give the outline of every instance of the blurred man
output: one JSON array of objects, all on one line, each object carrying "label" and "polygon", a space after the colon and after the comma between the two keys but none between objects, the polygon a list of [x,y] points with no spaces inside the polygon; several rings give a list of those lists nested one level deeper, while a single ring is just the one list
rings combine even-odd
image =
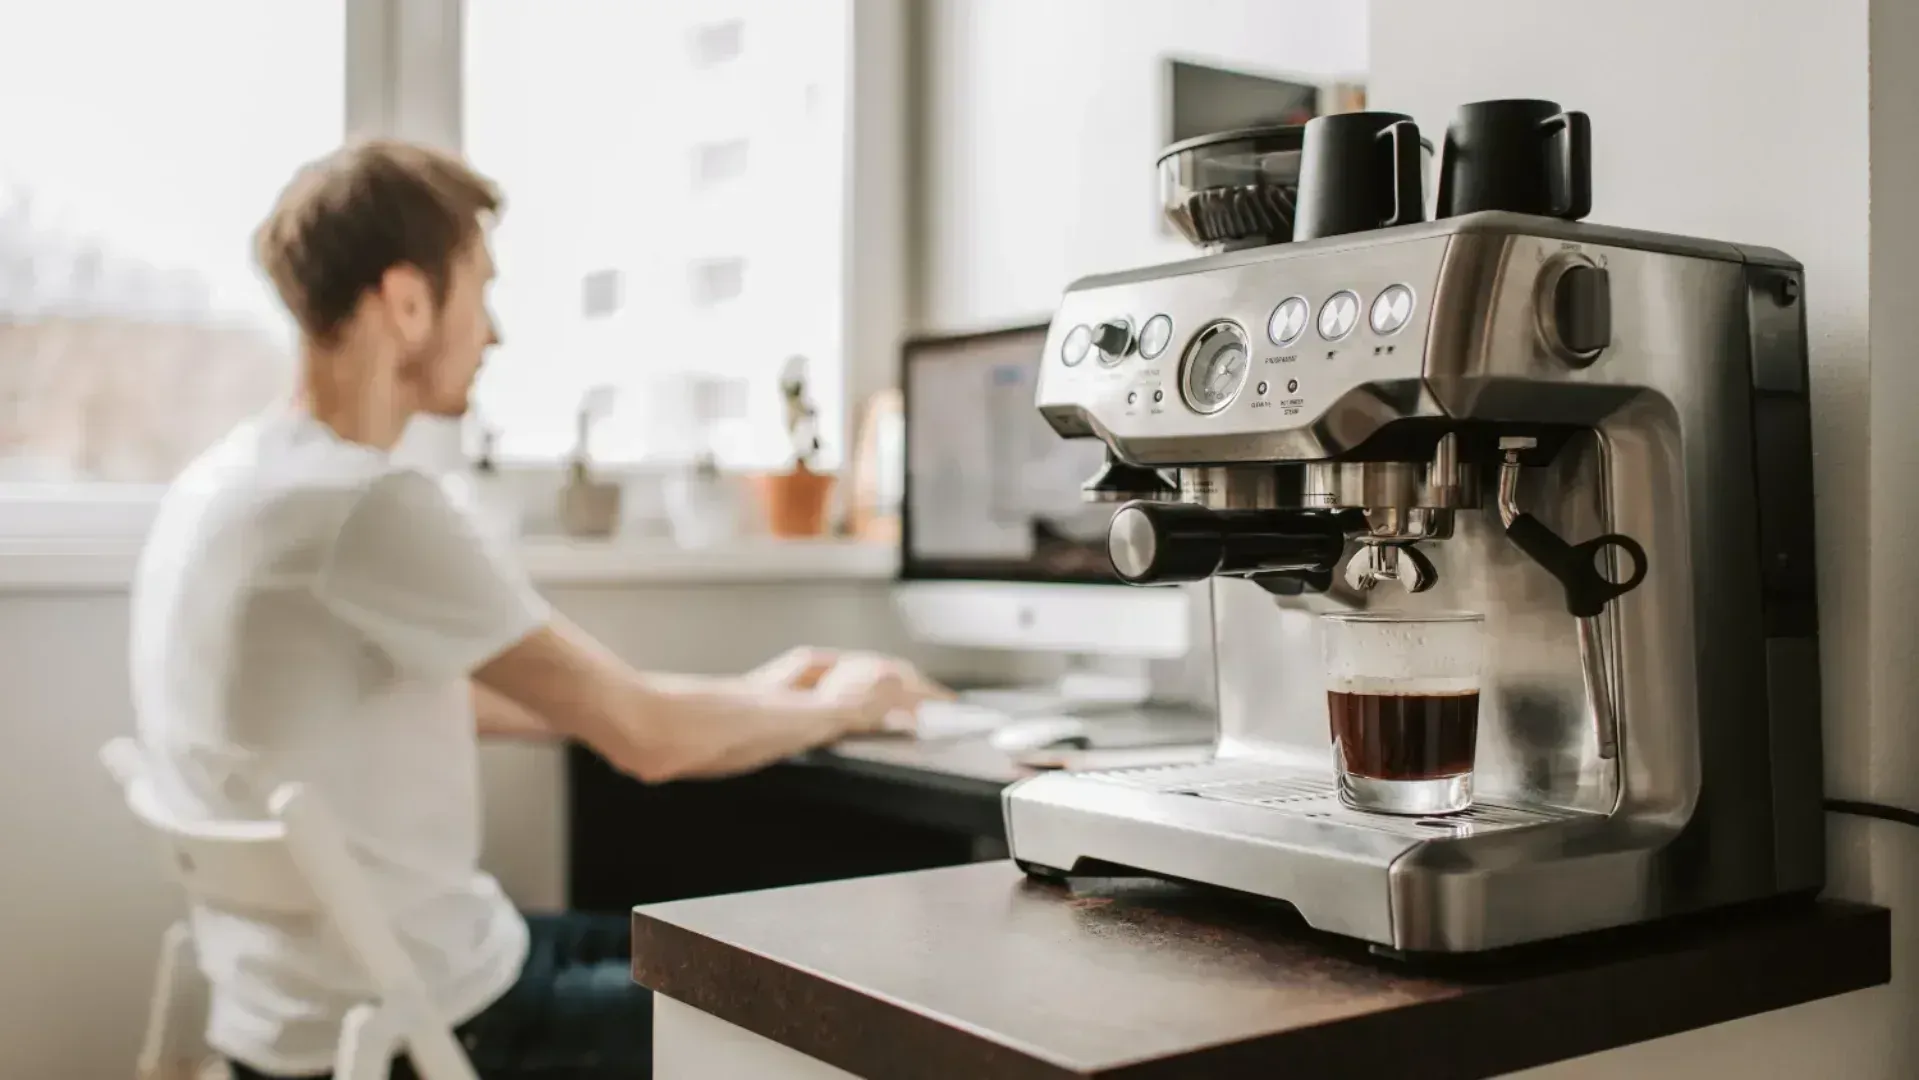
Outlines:
[{"label": "blurred man", "polygon": [[[191,818],[260,818],[277,783],[309,783],[341,818],[360,863],[445,1017],[485,1077],[644,1076],[650,1072],[650,999],[628,979],[626,919],[523,918],[478,866],[477,732],[575,737],[644,782],[743,772],[850,733],[879,730],[941,692],[903,662],[802,649],[741,677],[715,678],[639,673],[550,610],[519,569],[481,539],[432,478],[397,466],[388,455],[414,415],[461,416],[485,351],[498,340],[484,297],[493,271],[485,230],[501,204],[495,187],[455,159],[417,146],[375,141],[349,147],[300,171],[257,234],[257,257],[302,331],[302,384],[295,400],[242,426],[187,468],[165,498],[141,560],[133,598],[133,676],[139,725],[172,811]],[[195,941],[214,992],[209,1037],[240,1077],[326,1075],[345,1011],[368,993],[336,934],[324,927],[197,909]]]}]

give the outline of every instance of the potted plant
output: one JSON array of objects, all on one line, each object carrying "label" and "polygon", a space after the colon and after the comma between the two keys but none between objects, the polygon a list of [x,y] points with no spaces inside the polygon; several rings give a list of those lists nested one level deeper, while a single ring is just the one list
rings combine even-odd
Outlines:
[{"label": "potted plant", "polygon": [[806,358],[797,356],[788,359],[780,375],[780,390],[784,403],[785,422],[793,453],[793,462],[788,471],[758,474],[752,479],[770,534],[781,538],[815,537],[825,534],[828,508],[834,477],[812,470],[820,448],[817,411],[810,398],[806,381]]}]

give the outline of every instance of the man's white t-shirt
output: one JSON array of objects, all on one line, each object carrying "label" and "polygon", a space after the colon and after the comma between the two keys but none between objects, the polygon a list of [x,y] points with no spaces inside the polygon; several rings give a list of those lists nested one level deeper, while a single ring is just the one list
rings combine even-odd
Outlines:
[{"label": "man's white t-shirt", "polygon": [[[188,819],[261,819],[274,786],[297,779],[318,792],[340,820],[360,863],[449,1023],[461,1023],[501,996],[517,978],[527,950],[527,926],[492,878],[480,872],[477,743],[468,673],[545,622],[548,609],[505,553],[492,549],[432,478],[397,467],[380,451],[345,441],[305,413],[289,408],[245,424],[189,466],[165,497],[141,557],[133,592],[131,675],[140,734],[156,764],[162,805]],[[328,1071],[344,1013],[369,994],[337,935],[328,926],[195,908],[191,919],[201,962],[214,990],[208,1036],[215,1049],[262,1071],[296,1076]]]}]

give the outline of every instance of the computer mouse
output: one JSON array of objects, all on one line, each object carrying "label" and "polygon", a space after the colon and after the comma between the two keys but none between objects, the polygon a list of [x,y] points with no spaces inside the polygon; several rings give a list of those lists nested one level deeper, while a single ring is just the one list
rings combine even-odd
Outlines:
[{"label": "computer mouse", "polygon": [[1049,717],[1017,720],[1007,723],[990,734],[989,741],[997,749],[1009,754],[1019,754],[1038,750],[1063,747],[1088,748],[1091,742],[1085,720],[1071,717]]}]

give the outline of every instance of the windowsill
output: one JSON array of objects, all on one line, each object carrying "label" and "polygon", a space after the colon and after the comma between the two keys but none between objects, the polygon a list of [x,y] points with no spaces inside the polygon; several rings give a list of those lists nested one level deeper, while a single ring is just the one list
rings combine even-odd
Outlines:
[{"label": "windowsill", "polygon": [[[520,547],[527,570],[537,584],[547,587],[612,586],[655,583],[672,585],[891,580],[898,564],[895,546],[834,539],[784,541],[771,539],[749,539],[710,549],[686,549],[659,539],[580,540],[561,537],[536,537],[525,540]],[[131,584],[140,545],[133,541],[46,539],[0,540],[0,593],[119,592]]]},{"label": "windowsill", "polygon": [[563,586],[657,582],[677,584],[891,580],[897,570],[898,552],[894,545],[835,539],[802,540],[748,539],[709,549],[685,549],[665,540],[647,539],[595,541],[543,536],[522,542],[523,559],[530,575],[541,585]]}]

